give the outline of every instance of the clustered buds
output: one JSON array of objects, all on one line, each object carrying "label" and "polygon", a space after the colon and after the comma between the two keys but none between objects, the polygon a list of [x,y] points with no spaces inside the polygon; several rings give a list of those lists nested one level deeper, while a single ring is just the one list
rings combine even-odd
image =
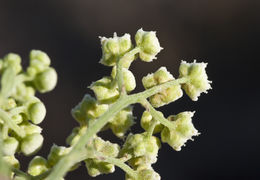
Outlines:
[{"label": "clustered buds", "polygon": [[105,141],[99,137],[95,137],[92,141],[92,142],[90,146],[94,149],[94,158],[88,158],[85,160],[85,164],[87,169],[90,176],[94,177],[101,174],[105,174],[112,173],[115,171],[115,167],[114,164],[111,164],[103,161],[102,159],[106,158],[107,157],[117,157],[119,153],[120,148],[119,145],[108,142],[110,141]]},{"label": "clustered buds", "polygon": [[[149,98],[151,103],[154,107],[159,107],[165,105],[178,99],[183,95],[181,88],[181,87],[178,83],[177,85],[173,85],[170,87],[166,89],[161,91],[158,93],[154,95]],[[146,89],[148,89],[154,87],[154,86],[162,84],[169,81],[174,80],[174,77],[169,73],[165,67],[162,67],[155,72],[156,73],[149,74],[142,79],[143,84]]]},{"label": "clustered buds", "polygon": [[[94,177],[101,174],[105,174],[114,172],[114,164],[108,163],[105,159],[109,157],[117,158],[121,159],[133,168],[136,178],[126,173],[126,180],[161,180],[159,174],[154,171],[152,166],[157,160],[157,156],[162,142],[167,143],[175,150],[179,151],[190,138],[199,134],[194,127],[192,122],[193,112],[183,112],[176,115],[172,115],[165,119],[162,113],[156,110],[157,116],[150,112],[150,109],[143,105],[147,109],[143,113],[140,123],[145,132],[136,134],[129,133],[121,149],[118,145],[102,139],[98,135],[94,135],[92,140],[86,147],[88,152],[90,148],[92,154],[84,161],[89,175]],[[85,131],[87,131],[89,126],[93,123],[106,112],[110,110],[111,105],[115,103],[120,97],[123,90],[126,95],[136,88],[136,81],[134,75],[129,69],[132,62],[139,57],[142,61],[151,62],[162,49],[154,31],[147,32],[141,29],[136,32],[135,38],[136,46],[133,45],[129,33],[119,37],[115,33],[112,38],[101,37],[102,53],[101,64],[108,66],[112,66],[112,71],[110,76],[106,76],[92,83],[89,87],[94,93],[95,97],[86,94],[80,103],[72,109],[72,116],[79,122],[80,126],[73,129],[72,133],[67,139],[67,143],[72,146],[76,144]],[[183,96],[182,88],[192,100],[196,100],[200,93],[205,92],[211,87],[205,71],[206,63],[187,63],[183,61],[180,66],[179,72],[180,72],[179,78],[183,80],[179,83],[173,83],[165,88],[162,88],[156,93],[149,97],[151,107],[160,107],[175,101]],[[111,129],[116,136],[123,139],[128,131],[134,123],[133,109],[131,105],[117,113],[114,117],[110,118],[102,130]],[[155,72],[143,77],[142,81],[144,88],[148,91],[152,88],[176,81],[177,81],[169,71],[165,67],[161,67]],[[152,135],[160,133],[161,139]],[[123,82],[120,85],[120,77]]]},{"label": "clustered buds", "polygon": [[[32,159],[26,172],[35,178],[44,173],[48,174],[57,163],[62,161],[62,157],[73,155],[77,156],[75,162],[70,158],[72,162],[77,163],[69,170],[74,170],[80,165],[78,157],[84,162],[89,175],[93,177],[103,174],[114,173],[116,164],[126,172],[125,180],[161,180],[160,176],[151,166],[156,162],[161,143],[168,143],[175,151],[180,151],[186,142],[199,134],[192,122],[193,112],[184,111],[176,115],[171,115],[166,119],[163,114],[155,109],[175,101],[183,95],[182,88],[193,101],[197,101],[201,93],[206,93],[211,87],[206,72],[207,63],[188,63],[182,60],[179,70],[179,78],[175,79],[171,73],[165,67],[161,67],[155,72],[143,77],[142,81],[145,91],[138,94],[129,95],[136,87],[135,77],[130,70],[131,63],[138,58],[146,62],[151,62],[162,49],[155,32],[139,29],[135,36],[135,44],[132,43],[130,35],[126,34],[119,38],[116,33],[110,38],[101,37],[102,55],[101,64],[111,67],[111,74],[100,79],[90,85],[89,89],[93,91],[93,95],[86,94],[80,102],[70,111],[73,117],[80,125],[74,128],[66,141],[69,147],[53,145],[47,158],[36,156]],[[22,153],[27,156],[34,154],[39,150],[43,143],[42,128],[38,125],[45,119],[46,109],[44,105],[35,95],[36,91],[43,93],[53,90],[57,82],[57,72],[50,66],[51,62],[47,54],[38,50],[31,50],[29,66],[24,72],[21,63],[21,59],[19,55],[11,53],[0,59],[1,88],[0,93],[0,133],[3,138],[1,148],[4,160],[12,167],[19,168],[19,162],[15,157],[15,153]],[[134,124],[133,103],[141,103],[145,108],[140,123],[145,132],[133,134],[128,132]],[[115,136],[125,141],[121,149],[118,144],[103,140],[97,133],[98,128],[102,130],[110,129]],[[24,178],[16,175],[15,180],[21,180]],[[90,135],[85,133],[93,127],[93,131],[89,131]],[[153,136],[159,132],[159,136]],[[149,96],[149,101],[145,100]]]},{"label": "clustered buds", "polygon": [[[36,90],[42,93],[50,91],[54,88],[57,82],[57,75],[55,70],[50,67],[50,59],[45,52],[37,50],[32,50],[30,53],[30,64],[26,71],[23,71],[21,64],[21,58],[18,54],[11,53],[5,56],[0,62],[1,86],[0,98],[1,100],[0,107],[3,119],[0,119],[0,128],[3,138],[2,149],[4,157],[7,163],[14,167],[19,168],[19,161],[15,159],[15,153],[20,152],[27,156],[34,154],[39,150],[43,142],[43,137],[41,134],[42,129],[38,126],[44,119],[46,115],[46,109],[43,103],[35,95]],[[4,123],[7,121],[13,121],[8,124],[12,124],[15,128],[24,133],[20,133],[11,127]]]}]

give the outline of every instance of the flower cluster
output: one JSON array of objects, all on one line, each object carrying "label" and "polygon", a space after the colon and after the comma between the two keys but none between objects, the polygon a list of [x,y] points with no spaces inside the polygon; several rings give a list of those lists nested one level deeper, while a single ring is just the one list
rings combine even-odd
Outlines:
[{"label": "flower cluster", "polygon": [[[100,63],[111,68],[111,74],[92,83],[89,87],[93,94],[86,94],[83,98],[71,111],[72,116],[78,123],[66,140],[68,147],[53,145],[47,158],[39,156],[34,157],[29,164],[27,172],[20,176],[16,176],[16,180],[21,180],[25,176],[49,180],[56,179],[61,180],[68,171],[75,170],[83,161],[89,175],[93,177],[103,174],[113,173],[116,165],[126,172],[125,180],[161,180],[160,175],[153,169],[152,165],[157,162],[158,153],[162,143],[168,143],[175,151],[180,151],[186,142],[199,134],[192,122],[194,112],[186,111],[165,118],[163,113],[155,109],[173,102],[182,97],[184,91],[193,101],[197,100],[201,93],[206,93],[211,87],[206,72],[206,63],[188,63],[182,60],[179,70],[179,77],[175,78],[164,66],[142,78],[142,82],[145,90],[139,93],[130,94],[136,87],[135,77],[130,70],[130,65],[138,58],[145,62],[152,62],[162,49],[155,32],[139,29],[135,36],[135,43],[132,42],[129,33],[119,37],[116,33],[110,38],[101,37],[102,55]],[[36,90],[42,93],[52,90],[57,82],[57,76],[55,70],[50,67],[50,59],[46,54],[40,51],[33,50],[30,54],[30,65],[25,72],[22,70],[20,57],[15,54],[9,54],[0,61],[1,87],[0,96],[0,142],[2,146],[0,150],[0,164],[1,162],[1,151],[3,151],[3,159],[15,168],[19,168],[19,162],[14,156],[16,152],[21,152],[26,155],[30,155],[34,153],[41,147],[43,140],[41,129],[38,124],[42,122],[46,113],[45,105],[34,95]],[[145,108],[140,121],[140,125],[145,131],[134,134],[130,131],[135,122],[133,107],[137,102]],[[100,131],[109,130],[123,142],[121,146],[101,138]]]},{"label": "flower cluster", "polygon": [[55,70],[50,67],[50,59],[45,52],[37,50],[32,50],[30,53],[30,64],[24,72],[21,65],[21,57],[18,55],[13,53],[7,54],[4,58],[0,60],[1,88],[0,95],[0,130],[2,137],[2,145],[3,159],[11,165],[15,167],[19,167],[19,162],[15,157],[15,152],[20,152],[27,156],[34,154],[39,150],[43,142],[43,137],[41,134],[42,128],[38,125],[44,120],[46,113],[46,109],[43,103],[35,95],[36,90],[42,93],[50,91],[54,88],[57,82],[57,75]]},{"label": "flower cluster", "polygon": [[[156,180],[160,179],[160,175],[153,170],[152,165],[157,161],[157,157],[161,142],[165,142],[178,152],[190,138],[199,134],[192,124],[193,112],[184,112],[164,118],[163,114],[153,108],[160,107],[175,101],[184,95],[182,89],[190,96],[192,100],[200,94],[210,88],[210,85],[205,72],[205,63],[195,63],[189,64],[183,61],[180,67],[180,74],[179,79],[175,79],[171,73],[164,67],[159,68],[155,73],[149,74],[142,79],[143,85],[148,92],[151,89],[168,83],[167,88],[161,88],[149,97],[150,108],[144,103],[146,109],[143,114],[140,123],[145,132],[136,134],[129,133],[121,149],[119,145],[103,140],[96,134],[87,146],[95,149],[94,154],[98,154],[84,160],[89,174],[94,177],[98,175],[110,173],[114,171],[114,165],[106,161],[106,157],[118,158],[130,165],[136,173],[136,178],[126,172],[126,179],[129,180],[135,179]],[[161,50],[159,42],[155,32],[146,32],[141,29],[136,32],[135,38],[136,46],[133,45],[129,33],[119,37],[115,33],[113,37],[109,38],[101,37],[101,42],[103,55],[100,61],[103,65],[112,66],[112,71],[110,76],[106,76],[99,80],[93,83],[88,87],[94,92],[95,98],[88,94],[86,94],[80,103],[72,109],[72,116],[79,122],[80,126],[73,129],[72,133],[67,140],[68,144],[72,146],[76,144],[91,124],[96,122],[105,112],[110,111],[111,106],[117,102],[124,93],[128,94],[135,89],[136,85],[135,77],[129,69],[132,62],[139,57],[142,61],[151,62]],[[114,134],[119,138],[123,138],[127,132],[134,123],[133,110],[132,106],[127,106],[110,119],[101,130],[111,129]],[[152,134],[161,133],[161,140]],[[180,79],[184,82],[176,83],[172,83]],[[106,149],[111,149],[109,152],[105,153]]]}]

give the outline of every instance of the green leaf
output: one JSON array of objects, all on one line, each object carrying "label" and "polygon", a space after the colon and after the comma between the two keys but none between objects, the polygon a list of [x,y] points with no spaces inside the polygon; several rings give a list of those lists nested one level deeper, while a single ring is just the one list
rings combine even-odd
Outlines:
[{"label": "green leaf", "polygon": [[1,96],[5,97],[5,98],[9,97],[13,90],[15,86],[15,77],[16,75],[14,69],[12,67],[8,67],[4,72],[1,79]]}]

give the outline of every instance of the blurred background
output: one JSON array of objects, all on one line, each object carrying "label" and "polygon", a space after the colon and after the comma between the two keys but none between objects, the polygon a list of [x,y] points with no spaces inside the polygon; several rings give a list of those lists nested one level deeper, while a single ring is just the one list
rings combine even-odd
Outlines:
[{"label": "blurred background", "polygon": [[[189,141],[180,153],[170,148],[167,144],[163,144],[159,154],[159,160],[153,167],[161,176],[163,180],[177,179],[175,180],[241,179],[250,180],[259,179],[260,144],[259,129],[260,123],[258,115],[259,111],[259,62],[260,0],[137,0],[53,0],[48,1],[22,0],[0,0],[0,58],[11,51],[22,55],[24,66],[28,65],[28,54],[31,49],[39,49],[48,53],[52,60],[52,66],[56,68],[59,76],[58,84],[55,90],[49,93],[39,96],[46,105],[47,109],[47,118],[42,124],[45,141],[42,149],[38,154],[46,157],[52,144],[65,145],[65,139],[77,125],[71,116],[70,111],[81,99],[85,93],[92,93],[87,87],[93,82],[110,73],[110,68],[103,66],[97,62],[101,57],[101,48],[98,36],[111,37],[115,31],[120,36],[127,32],[134,36],[136,31],[140,28],[157,31],[161,45],[164,49],[153,63],[146,63],[139,60],[133,63],[131,69],[136,76],[138,86],[136,91],[142,91],[141,77],[156,70],[163,65],[176,77],[178,76],[178,67],[182,59],[190,62],[194,60],[208,62],[207,70],[209,79],[213,81],[213,89],[207,95],[203,94],[197,102],[193,102],[185,95],[182,99],[160,109],[166,116],[188,110],[196,112],[193,121],[196,127],[201,133],[200,137],[195,137],[195,142]],[[114,174],[99,176],[95,178],[89,177],[83,164],[78,170],[71,172],[65,178],[69,180],[82,179],[91,179],[100,180],[111,179],[120,180],[124,179],[124,172],[117,168]],[[137,124],[133,127],[133,131],[141,132],[138,122],[143,109],[137,105],[134,111],[137,118]],[[121,143],[109,131],[102,134],[112,141]],[[26,169],[30,158],[21,157],[22,169]]]}]

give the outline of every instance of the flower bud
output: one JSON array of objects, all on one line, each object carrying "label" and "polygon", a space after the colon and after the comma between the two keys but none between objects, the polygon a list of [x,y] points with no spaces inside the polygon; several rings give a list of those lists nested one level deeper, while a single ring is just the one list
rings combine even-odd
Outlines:
[{"label": "flower bud", "polygon": [[43,103],[39,101],[39,102],[34,103],[29,106],[28,109],[29,119],[35,124],[39,124],[44,120],[46,113],[46,109]]},{"label": "flower bud", "polygon": [[21,114],[17,114],[17,115],[12,116],[12,120],[13,120],[15,124],[19,124],[23,122],[23,116]]},{"label": "flower bud", "polygon": [[111,77],[103,77],[103,78],[97,81],[92,83],[90,87],[94,92],[98,101],[106,103],[109,103],[115,101],[119,96],[119,92],[115,87],[111,87],[112,79]]},{"label": "flower bud", "polygon": [[21,124],[20,127],[24,130],[26,135],[34,134],[35,133],[39,133],[39,135],[42,131],[42,128],[36,125],[29,123],[26,122],[26,123]]},{"label": "flower bud", "polygon": [[51,148],[50,153],[48,156],[48,165],[51,167],[55,165],[62,157],[70,152],[71,148],[67,148],[63,146],[58,146],[54,144]]},{"label": "flower bud", "polygon": [[[129,92],[135,89],[136,85],[136,81],[134,76],[132,72],[125,68],[122,68],[123,74],[123,79],[125,88],[127,92]],[[114,80],[116,77],[116,66],[114,66],[112,70],[112,71],[111,75]]]},{"label": "flower bud", "polygon": [[162,142],[167,142],[174,150],[179,151],[180,151],[182,146],[185,146],[185,144],[190,138],[192,141],[192,136],[195,136],[199,135],[198,131],[195,129],[192,122],[193,112],[184,112],[180,113],[175,116],[169,116],[168,119],[171,120],[175,127],[174,129],[170,129],[167,127],[166,127],[162,130],[161,135]]},{"label": "flower bud", "polygon": [[[109,38],[101,37],[102,51],[102,59],[100,60],[100,64],[101,63],[108,66],[113,66],[116,64],[117,58],[124,55],[124,54],[132,49],[132,45],[131,41],[130,36],[129,34],[125,34],[124,36],[120,37],[118,37],[115,33],[113,38]],[[127,61],[131,61],[134,60],[134,56],[132,56],[127,58]]]},{"label": "flower bud", "polygon": [[[174,85],[170,87],[166,89],[165,89],[158,93],[154,95],[149,98],[151,104],[155,107],[160,107],[162,106],[170,103],[177,100],[178,99],[183,95],[180,85]],[[162,67],[155,72],[156,73],[148,74],[147,76],[143,77],[142,82],[146,90],[157,85],[162,84],[169,81],[174,80],[174,77],[169,73],[165,67]]]},{"label": "flower bud", "polygon": [[7,137],[7,138],[3,140],[2,149],[4,155],[9,156],[13,156],[15,153],[18,147],[19,143],[15,138],[11,137]]},{"label": "flower bud", "polygon": [[[91,158],[85,160],[85,164],[88,171],[89,175],[93,177],[97,176],[101,174],[105,174],[112,173],[115,171],[115,168],[113,164],[108,163],[96,158],[92,159]],[[94,149],[106,157],[117,157],[119,153],[119,149],[120,149],[119,145],[112,143],[108,141],[105,141],[99,137],[95,137],[92,142],[92,145]]]},{"label": "flower bud", "polygon": [[207,93],[207,90],[211,89],[210,83],[212,82],[208,80],[208,78],[205,69],[207,65],[206,63],[196,63],[196,61],[195,61],[192,63],[187,63],[186,61],[182,61],[180,66],[179,68],[180,78],[182,77],[186,77],[190,80],[188,82],[182,85],[182,87],[185,91],[188,96],[194,101],[197,101],[201,93]]},{"label": "flower bud", "polygon": [[31,50],[30,54],[29,56],[31,61],[35,59],[39,60],[40,62],[46,66],[49,66],[51,62],[49,57],[45,52],[38,50]]},{"label": "flower bud", "polygon": [[31,161],[29,164],[28,169],[28,173],[33,176],[36,176],[41,174],[47,171],[48,170],[47,166],[47,162],[45,158],[44,160],[44,158],[39,156],[35,156]]},{"label": "flower bud", "polygon": [[130,128],[134,123],[134,118],[132,112],[132,107],[130,106],[122,110],[118,113],[110,120],[109,125],[109,126],[114,134],[118,137],[122,138],[125,134]]},{"label": "flower bud", "polygon": [[21,58],[18,54],[12,53],[7,54],[4,58],[3,67],[6,68],[9,66],[13,67],[15,71],[16,75],[17,74],[22,70],[21,62]]},{"label": "flower bud", "polygon": [[41,134],[37,133],[32,133],[34,134],[31,134],[27,136],[22,140],[21,145],[21,150],[24,155],[28,156],[32,154],[37,152],[40,148],[42,146],[43,140],[43,136]]},{"label": "flower bud", "polygon": [[11,98],[8,98],[6,103],[5,103],[2,105],[1,106],[2,109],[5,110],[9,110],[15,108],[17,105],[15,99]]},{"label": "flower bud", "polygon": [[57,83],[57,75],[56,71],[52,68],[47,68],[47,69],[40,73],[36,75],[35,79],[34,80],[34,85],[36,86],[37,90],[41,92],[42,93],[48,92],[52,90],[53,90]]},{"label": "flower bud", "polygon": [[24,83],[20,83],[16,88],[15,91],[15,95],[16,95],[18,100],[24,101],[27,100],[31,98],[35,95],[35,91],[32,87],[28,86],[27,87]]},{"label": "flower bud", "polygon": [[156,56],[162,49],[162,47],[160,47],[160,44],[158,39],[156,36],[156,32],[152,31],[148,32],[149,31],[144,31],[141,29],[139,29],[136,34],[135,36],[135,40],[137,45],[140,49],[141,50],[139,54],[141,60],[148,62],[150,62],[154,59],[156,59],[155,55]]},{"label": "flower bud", "polygon": [[66,140],[67,144],[71,145],[72,146],[76,144],[81,136],[86,132],[87,126],[80,126],[82,127],[77,127],[73,129],[72,133]]},{"label": "flower bud", "polygon": [[91,177],[95,177],[101,174],[106,174],[113,173],[115,170],[115,166],[112,164],[105,162],[102,161],[97,159],[88,159],[84,161],[85,163],[85,165],[87,169],[88,173]]},{"label": "flower bud", "polygon": [[19,169],[20,167],[19,161],[14,157],[16,156],[3,156],[3,160],[7,163],[12,167]]},{"label": "flower bud", "polygon": [[129,134],[124,145],[120,153],[121,155],[121,157],[126,156],[130,156],[133,158],[144,156],[148,158],[146,159],[149,159],[150,163],[152,163],[156,162],[157,158],[158,151],[160,147],[160,142],[158,138],[154,136],[146,136],[146,133],[141,133],[143,134]]},{"label": "flower bud", "polygon": [[[148,131],[149,127],[151,126],[153,121],[155,121],[155,120],[152,116],[148,111],[144,111],[141,118],[141,126],[144,130]],[[161,132],[161,130],[162,130],[164,126],[162,124],[161,125],[159,121],[156,121],[156,123],[153,133],[154,134]]]},{"label": "flower bud", "polygon": [[[155,172],[152,168],[147,168],[149,169],[142,169],[137,171],[138,175],[138,179],[137,180],[160,180],[161,178],[159,174]],[[127,174],[126,175],[126,180],[135,180],[137,179],[134,179]]]},{"label": "flower bud", "polygon": [[102,114],[108,110],[108,105],[106,104],[99,104],[96,100],[96,99],[92,97],[88,94],[86,94],[82,100],[77,106],[73,108],[71,112],[73,117],[79,122],[81,123],[85,123],[89,121],[91,119],[95,119],[102,115]]}]

